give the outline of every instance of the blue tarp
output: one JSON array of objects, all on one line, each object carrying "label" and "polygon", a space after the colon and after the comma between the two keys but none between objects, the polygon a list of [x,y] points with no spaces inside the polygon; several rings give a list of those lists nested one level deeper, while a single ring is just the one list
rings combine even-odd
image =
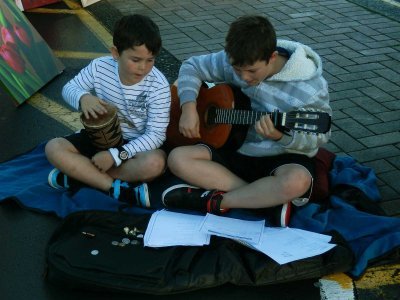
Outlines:
[{"label": "blue tarp", "polygon": [[[53,189],[47,183],[47,177],[52,167],[44,155],[44,142],[31,151],[6,162],[0,164],[0,201],[13,199],[26,208],[45,213],[52,213],[62,218],[73,212],[89,210],[124,211],[150,213],[153,211],[132,207],[123,207],[120,202],[116,201],[102,192],[89,188],[83,188],[74,194]],[[388,217],[375,215],[361,211],[339,197],[332,195],[329,199],[329,205],[310,203],[303,207],[297,209],[291,220],[290,226],[321,233],[338,232],[348,242],[355,256],[355,264],[348,274],[354,277],[359,277],[366,270],[369,261],[379,258],[400,246],[400,218]],[[330,177],[330,184],[334,186],[340,184],[347,184],[358,188],[362,191],[373,201],[380,201],[380,195],[376,183],[376,177],[372,169],[358,164],[353,158],[346,156],[338,156],[334,159]]]}]

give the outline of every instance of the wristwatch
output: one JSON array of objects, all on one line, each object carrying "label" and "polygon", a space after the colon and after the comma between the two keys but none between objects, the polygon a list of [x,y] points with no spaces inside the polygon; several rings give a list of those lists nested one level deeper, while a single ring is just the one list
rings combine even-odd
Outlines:
[{"label": "wristwatch", "polygon": [[121,161],[125,161],[128,160],[129,156],[128,152],[122,147],[118,147],[117,150],[118,148],[118,156]]}]

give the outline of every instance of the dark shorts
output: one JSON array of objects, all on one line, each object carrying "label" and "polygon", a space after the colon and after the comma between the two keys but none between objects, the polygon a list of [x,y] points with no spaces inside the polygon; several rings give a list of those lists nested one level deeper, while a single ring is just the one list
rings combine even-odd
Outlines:
[{"label": "dark shorts", "polygon": [[[73,144],[74,147],[83,155],[90,158],[94,156],[98,151],[92,144],[87,133],[85,129],[81,129],[81,131],[64,137],[66,139]],[[163,146],[159,149],[166,151],[165,147]],[[124,144],[125,143],[129,142],[126,140],[124,140]]]},{"label": "dark shorts", "polygon": [[90,158],[94,156],[98,151],[92,144],[87,133],[85,129],[80,130],[82,131],[63,137],[67,140],[72,143],[75,148],[83,155]]},{"label": "dark shorts", "polygon": [[[212,157],[212,161],[216,162],[224,166],[239,177],[248,182],[253,182],[261,178],[273,175],[274,171],[280,166],[288,164],[296,164],[305,167],[310,173],[313,179],[315,178],[315,160],[304,155],[296,154],[285,154],[269,157],[254,157],[243,155],[237,152],[225,148],[217,149],[207,145],[203,145],[209,148]],[[301,198],[309,198],[311,194],[312,188],[311,186],[310,188]]]}]

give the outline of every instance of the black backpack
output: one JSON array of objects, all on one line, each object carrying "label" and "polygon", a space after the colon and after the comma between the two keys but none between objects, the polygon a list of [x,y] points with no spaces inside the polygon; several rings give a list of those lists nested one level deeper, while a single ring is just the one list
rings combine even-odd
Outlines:
[{"label": "black backpack", "polygon": [[50,282],[67,288],[130,293],[140,293],[160,295],[185,292],[217,286],[229,283],[237,285],[258,286],[315,278],[336,272],[345,272],[351,268],[353,261],[352,253],[336,234],[333,241],[337,246],[324,254],[282,265],[278,264],[266,255],[242,245],[233,240],[212,236],[209,246],[178,246],[158,248],[143,247],[143,235],[150,218],[150,214],[128,214],[120,212],[87,211],[70,214],[56,230],[49,241],[46,251],[46,276]]}]

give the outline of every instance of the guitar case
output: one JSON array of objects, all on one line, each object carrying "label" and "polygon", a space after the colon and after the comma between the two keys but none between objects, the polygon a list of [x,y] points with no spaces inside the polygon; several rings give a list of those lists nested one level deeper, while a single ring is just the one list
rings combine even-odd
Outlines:
[{"label": "guitar case", "polygon": [[337,234],[332,241],[338,245],[324,254],[282,265],[278,264],[265,255],[229,239],[212,236],[209,245],[201,247],[197,246],[180,246],[153,248],[143,246],[143,235],[150,218],[150,214],[128,214],[121,212],[97,211],[84,211],[74,213],[65,218],[53,234],[48,243],[46,251],[46,278],[50,283],[67,288],[101,292],[138,293],[160,295],[179,293],[218,286],[228,283],[236,285],[259,286],[321,277],[336,272],[345,272],[351,268],[353,260],[352,253]]}]

